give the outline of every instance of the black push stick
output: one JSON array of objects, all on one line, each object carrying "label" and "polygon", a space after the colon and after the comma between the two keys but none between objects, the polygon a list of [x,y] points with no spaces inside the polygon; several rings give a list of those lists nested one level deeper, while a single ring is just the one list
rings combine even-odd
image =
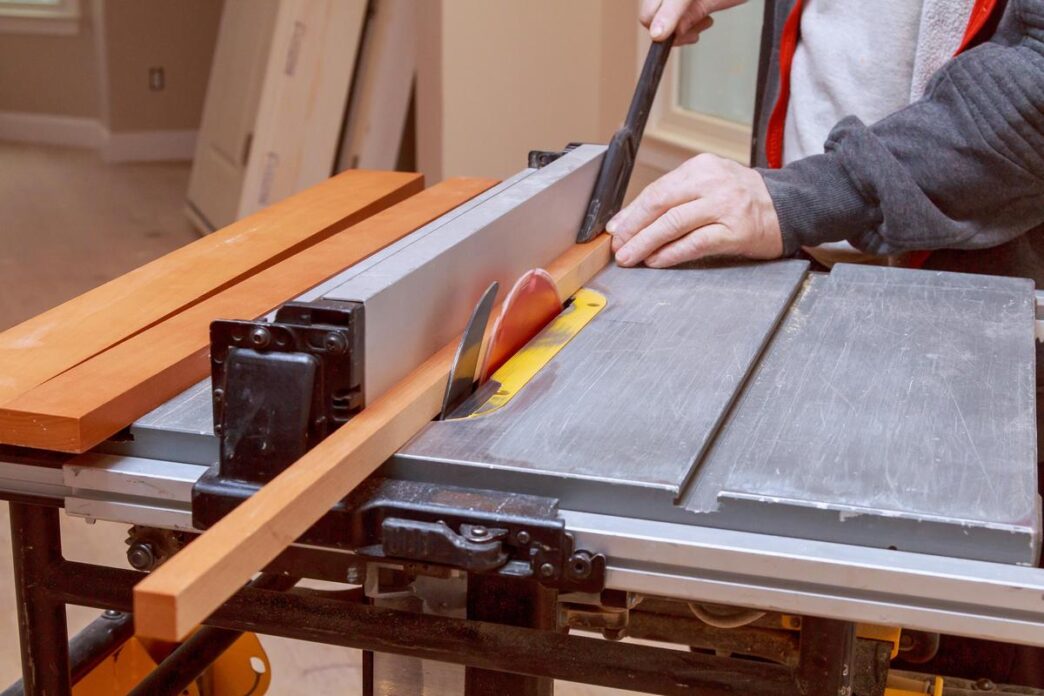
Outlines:
[{"label": "black push stick", "polygon": [[624,125],[613,135],[603,159],[582,225],[577,236],[577,243],[586,242],[604,230],[606,224],[620,209],[634,167],[636,155],[655,96],[674,40],[672,36],[661,42],[652,43],[646,58]]}]

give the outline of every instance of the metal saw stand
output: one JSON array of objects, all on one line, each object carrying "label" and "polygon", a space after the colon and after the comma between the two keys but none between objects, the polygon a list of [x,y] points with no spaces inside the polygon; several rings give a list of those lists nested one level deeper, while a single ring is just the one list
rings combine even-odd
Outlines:
[{"label": "metal saw stand", "polygon": [[[245,631],[462,665],[466,666],[466,695],[538,696],[551,693],[556,679],[662,694],[792,694],[799,683],[807,694],[835,695],[855,686],[857,694],[877,692],[886,670],[890,644],[855,639],[854,623],[805,618],[800,657],[793,666],[569,635],[557,630],[557,596],[535,582],[477,575],[469,578],[467,620],[375,607],[358,592],[281,591],[245,588],[213,615],[206,625],[238,632]],[[10,502],[24,682],[4,693],[69,694],[70,685],[120,644],[101,640],[86,650],[79,646],[80,662],[71,679],[64,613],[67,603],[129,614],[132,589],[143,573],[75,562],[62,559],[57,507],[51,501]],[[651,612],[634,620],[638,635],[663,641],[677,634],[699,642],[700,622],[671,613]],[[313,552],[306,567],[298,554],[279,560],[269,572],[307,567],[326,571],[312,574],[319,579],[343,582],[353,567],[351,555]],[[158,668],[164,675],[154,681],[170,689],[148,691],[157,696],[180,693],[186,685],[176,678],[185,670],[185,660],[169,659]],[[779,656],[796,647],[792,639],[761,637],[761,641],[740,649]],[[207,660],[195,655],[192,664],[206,664]]]}]

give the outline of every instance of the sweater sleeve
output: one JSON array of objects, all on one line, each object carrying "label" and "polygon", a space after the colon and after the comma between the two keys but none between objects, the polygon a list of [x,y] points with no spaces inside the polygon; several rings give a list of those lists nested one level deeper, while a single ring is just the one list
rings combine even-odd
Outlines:
[{"label": "sweater sleeve", "polygon": [[1044,0],[1014,0],[1009,12],[1019,24],[1020,40],[1010,45],[990,41],[949,61],[934,77],[924,98],[868,127],[855,117],[844,118],[829,134],[824,154],[798,160],[779,170],[760,170],[773,201],[782,228],[785,254],[793,253],[800,246],[847,240],[860,249],[880,255],[918,249],[958,248],[971,249],[996,246],[1044,223]]}]

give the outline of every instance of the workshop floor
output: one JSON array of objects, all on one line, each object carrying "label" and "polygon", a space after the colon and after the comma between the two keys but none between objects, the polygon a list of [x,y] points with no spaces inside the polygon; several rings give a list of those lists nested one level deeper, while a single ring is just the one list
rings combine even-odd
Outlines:
[{"label": "workshop floor", "polygon": [[[188,163],[105,165],[93,151],[0,142],[0,331],[197,238],[182,210],[189,174]],[[280,696],[296,694],[357,694],[361,659],[358,651],[265,637],[263,641],[273,664],[274,683],[269,693]],[[63,546],[69,559],[126,567],[123,525],[100,522],[93,525],[63,516]],[[0,503],[0,689],[18,677],[20,671],[6,504]],[[560,696],[621,696],[629,692],[563,683],[555,691]],[[69,611],[70,631],[77,631],[95,617],[96,611],[73,607]]]}]

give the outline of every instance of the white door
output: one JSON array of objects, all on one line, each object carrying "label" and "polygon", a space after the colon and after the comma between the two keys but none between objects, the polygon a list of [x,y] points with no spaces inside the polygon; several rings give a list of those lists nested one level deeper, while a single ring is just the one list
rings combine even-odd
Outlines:
[{"label": "white door", "polygon": [[223,11],[188,190],[188,211],[190,217],[205,233],[224,226],[237,219],[241,191],[251,148],[260,97],[280,0],[226,0]]}]

